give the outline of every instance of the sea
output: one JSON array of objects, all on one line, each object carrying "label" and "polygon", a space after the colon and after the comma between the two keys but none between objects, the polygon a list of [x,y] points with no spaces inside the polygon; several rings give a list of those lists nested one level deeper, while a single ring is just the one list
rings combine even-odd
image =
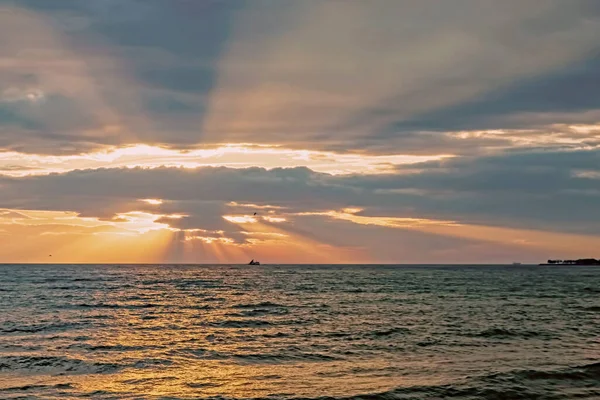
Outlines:
[{"label": "sea", "polygon": [[297,265],[238,266],[234,265],[0,265],[0,399],[320,399],[324,400],[467,399],[600,399],[600,268],[572,266],[521,266]]}]

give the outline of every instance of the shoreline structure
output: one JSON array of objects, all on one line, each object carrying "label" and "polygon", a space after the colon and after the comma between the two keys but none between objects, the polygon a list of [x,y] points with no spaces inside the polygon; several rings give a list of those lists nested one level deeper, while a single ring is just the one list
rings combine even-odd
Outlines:
[{"label": "shoreline structure", "polygon": [[588,258],[587,259],[567,260],[549,260],[545,263],[539,264],[542,265],[576,265],[587,266],[600,265],[600,259]]}]

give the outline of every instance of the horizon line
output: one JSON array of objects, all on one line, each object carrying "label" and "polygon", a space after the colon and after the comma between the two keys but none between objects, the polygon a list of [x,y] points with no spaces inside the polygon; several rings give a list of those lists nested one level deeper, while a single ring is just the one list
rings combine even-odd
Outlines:
[{"label": "horizon line", "polygon": [[256,267],[267,266],[299,266],[322,265],[355,266],[434,266],[438,265],[445,266],[502,266],[559,266],[563,265],[568,266],[577,266],[579,265],[561,264],[533,263],[465,263],[262,263],[259,265],[250,265],[246,263],[175,263],[171,262],[143,263],[133,263],[129,262],[125,263],[113,262],[106,263],[100,262],[60,262],[56,263],[40,262],[0,262],[0,265],[112,265],[150,265],[189,266],[252,266]]}]

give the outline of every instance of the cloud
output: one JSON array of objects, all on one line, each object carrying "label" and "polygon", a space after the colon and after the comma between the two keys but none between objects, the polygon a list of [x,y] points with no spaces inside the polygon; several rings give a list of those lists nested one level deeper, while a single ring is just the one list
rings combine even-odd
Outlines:
[{"label": "cloud", "polygon": [[101,84],[94,80],[99,69],[112,70],[101,54],[94,54],[95,46],[91,44],[86,52],[76,51],[70,44],[68,38],[55,28],[51,19],[23,8],[0,5],[0,35],[5,38],[0,45],[0,94],[0,114],[3,118],[0,127],[0,149],[46,153],[69,153],[100,147],[109,143],[115,143],[115,138],[109,127],[120,125],[118,112],[103,98]]},{"label": "cloud", "polygon": [[[171,168],[134,168],[86,170],[40,176],[0,178],[0,206],[12,211],[5,218],[23,225],[21,214],[32,216],[31,211],[71,213],[69,224],[91,224],[118,227],[122,233],[150,234],[163,232],[162,254],[155,261],[212,260],[228,262],[268,256],[271,260],[337,262],[398,262],[442,262],[448,259],[466,262],[518,259],[537,260],[552,254],[571,257],[600,244],[600,224],[598,178],[581,175],[578,171],[598,172],[598,151],[570,151],[566,152],[506,153],[501,156],[466,158],[418,164],[401,168],[394,174],[374,175],[333,175],[314,172],[307,168],[245,168],[207,167],[195,169]],[[72,232],[56,226],[40,232]],[[141,201],[140,199],[161,199],[162,203]],[[79,231],[82,238],[91,236]]]},{"label": "cloud", "polygon": [[600,89],[600,58],[593,53],[579,61],[561,69],[529,78],[489,92],[457,105],[423,114],[391,126],[390,129],[401,130],[450,131],[509,129],[515,130],[534,129],[543,130],[554,124],[577,122],[581,124],[598,122],[600,118],[600,98],[597,94]]},{"label": "cloud", "polygon": [[275,146],[259,146],[247,144],[235,145],[226,144],[207,148],[184,151],[144,145],[116,148],[75,155],[36,155],[13,152],[0,153],[0,172],[11,176],[41,175],[56,172],[66,172],[78,169],[94,169],[101,168],[134,167],[154,168],[162,166],[172,166],[190,168],[205,166],[225,166],[233,168],[246,168],[252,166],[259,166],[267,168],[280,167],[306,166],[316,171],[334,174],[361,173],[384,173],[392,171],[399,165],[439,159],[448,156],[442,154],[429,156],[396,154],[392,155],[346,154],[308,150],[297,150]]},{"label": "cloud", "polygon": [[[232,141],[242,140],[261,131],[261,142],[270,140],[301,146],[306,140],[332,147],[353,146],[354,142],[367,147],[385,146],[401,148],[406,134],[410,138],[430,129],[417,126],[401,129],[401,123],[443,112],[532,79],[550,74],[588,57],[597,47],[594,39],[600,27],[598,15],[583,11],[588,2],[567,5],[560,2],[519,2],[463,1],[456,3],[391,1],[369,2],[350,1],[341,3],[294,3],[294,7],[283,7],[272,12],[279,16],[270,23],[271,13],[246,11],[236,21],[232,45],[221,59],[219,80],[212,96],[205,127],[207,135],[226,136]],[[352,139],[352,143],[339,143],[341,137]],[[537,52],[535,57],[530,56],[532,48]],[[461,113],[451,115],[460,118]]]},{"label": "cloud", "polygon": [[[399,167],[396,173],[373,175],[333,175],[315,172],[307,168],[240,168],[210,167],[194,169],[168,168],[144,169],[140,168],[85,170],[45,176],[0,179],[2,190],[0,204],[7,208],[47,209],[79,212],[83,215],[110,218],[115,214],[135,210],[155,213],[187,215],[179,220],[166,222],[173,226],[188,229],[198,228],[214,230],[231,229],[231,221],[223,220],[222,215],[251,215],[261,206],[270,217],[278,218],[297,213],[325,213],[350,206],[364,209],[352,215],[359,216],[441,220],[461,223],[555,230],[597,234],[600,220],[597,204],[600,193],[596,176],[600,166],[598,150],[578,151],[510,152],[495,156],[453,159]],[[138,199],[161,199],[163,204],[147,204]]]},{"label": "cloud", "polygon": [[69,154],[92,151],[113,145],[150,144],[180,149],[226,142],[276,144],[299,149],[426,154],[475,154],[491,148],[507,148],[515,143],[510,137],[484,135],[458,139],[453,132],[534,128],[545,132],[549,126],[571,122],[594,123],[600,118],[595,88],[600,13],[594,1],[512,1],[463,0],[451,3],[379,0],[374,2],[215,1],[211,2],[122,0],[97,2],[24,0],[3,8],[0,34],[8,39],[1,46],[0,81],[10,83],[0,91],[13,93],[0,102],[0,148],[32,153]]}]

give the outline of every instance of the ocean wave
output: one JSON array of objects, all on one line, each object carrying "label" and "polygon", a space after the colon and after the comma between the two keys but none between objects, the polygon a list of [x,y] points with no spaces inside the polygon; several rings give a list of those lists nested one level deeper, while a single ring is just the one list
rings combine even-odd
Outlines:
[{"label": "ocean wave", "polygon": [[166,382],[178,380],[180,378],[173,376],[166,376],[162,377],[153,377],[143,378],[131,379],[121,380],[120,383],[135,385],[146,384],[155,384],[158,382]]},{"label": "ocean wave", "polygon": [[60,291],[67,290],[77,290],[85,288],[85,286],[73,286],[75,285],[69,286],[61,285],[59,286],[47,286],[47,289],[50,290],[62,290]]},{"label": "ocean wave", "polygon": [[427,338],[425,339],[420,341],[416,343],[415,344],[420,347],[426,347],[439,345],[442,341],[438,339],[431,338]]},{"label": "ocean wave", "polygon": [[237,314],[245,317],[249,317],[267,315],[284,315],[289,313],[289,310],[286,308],[277,308],[273,307],[271,308],[262,308],[248,309],[242,310]]},{"label": "ocean wave", "polygon": [[286,306],[284,305],[268,301],[263,301],[265,302],[253,303],[244,303],[233,305],[232,308],[246,309],[251,308],[251,309],[264,308],[286,308]]},{"label": "ocean wave", "polygon": [[520,330],[515,330],[503,328],[490,328],[478,332],[466,334],[469,336],[484,338],[512,339],[546,338],[547,339],[553,338],[553,336],[545,332],[532,331]]},{"label": "ocean wave", "polygon": [[[106,282],[111,281],[113,280],[101,278],[96,279],[92,278],[74,278],[69,281],[74,282]],[[59,279],[56,280],[59,281]]]},{"label": "ocean wave", "polygon": [[[254,398],[245,400],[272,400],[276,399],[299,400],[438,400],[446,399],[465,400],[485,399],[490,400],[561,400],[567,398],[590,399],[600,399],[600,389],[597,384],[600,380],[600,363],[586,365],[552,371],[539,371],[535,370],[521,371],[512,371],[476,377],[470,377],[460,383],[436,385],[422,385],[393,388],[387,391],[371,392],[345,396],[296,397],[290,394],[279,394],[261,398]],[[218,396],[204,397],[205,400],[233,400],[233,398]],[[541,380],[547,380],[546,384],[535,384],[531,381]],[[569,396],[565,396],[564,389],[568,390]]]},{"label": "ocean wave", "polygon": [[190,388],[197,389],[201,389],[221,386],[220,384],[208,382],[189,382],[191,383],[186,383],[186,386]]},{"label": "ocean wave", "polygon": [[600,306],[590,306],[586,307],[581,307],[582,310],[590,312],[600,312]]},{"label": "ocean wave", "polygon": [[[108,266],[86,267],[58,267],[33,273],[18,267],[0,271],[6,278],[0,286],[15,290],[0,296],[0,357],[0,387],[14,391],[0,391],[0,398],[188,399],[219,394],[221,400],[243,396],[275,400],[427,400],[523,399],[554,400],[569,398],[600,399],[599,360],[591,359],[600,347],[595,322],[600,310],[593,282],[599,271],[586,278],[565,268],[565,276],[556,275],[556,269],[535,270],[536,285],[520,286],[528,269],[516,269],[507,276],[492,267],[488,270],[459,268],[433,273],[431,269],[397,268],[391,273],[358,268],[354,277],[343,269],[272,268],[246,275],[243,268],[223,272],[210,267],[192,267],[167,272],[163,267],[146,266],[135,269]],[[343,291],[359,286],[367,292],[354,296]],[[311,288],[315,293],[293,290],[298,283]],[[42,283],[43,277],[62,277],[54,283]],[[95,278],[89,281],[72,282],[70,278]],[[148,287],[140,282],[155,279],[156,284]],[[511,287],[519,288],[518,294],[506,292]],[[494,362],[494,354],[502,354],[500,362]],[[51,386],[71,382],[72,387]]]},{"label": "ocean wave", "polygon": [[405,334],[410,332],[411,331],[407,328],[401,327],[393,327],[393,328],[382,330],[376,330],[372,332],[369,333],[369,336],[381,337],[385,337],[394,335],[399,334]]},{"label": "ocean wave", "polygon": [[347,340],[352,340],[385,338],[395,336],[401,334],[406,334],[411,332],[408,328],[400,327],[393,327],[387,329],[375,330],[367,332],[362,332],[354,333],[343,331],[325,332],[327,333],[319,332],[313,333],[309,333],[309,336],[321,336],[329,338],[344,338]]},{"label": "ocean wave", "polygon": [[319,333],[316,335],[332,338],[345,338],[354,337],[355,335],[351,333],[347,332],[329,332],[327,333]]},{"label": "ocean wave", "polygon": [[274,325],[271,322],[262,320],[226,320],[224,321],[216,322],[209,324],[214,327],[229,328],[253,328],[268,327]]},{"label": "ocean wave", "polygon": [[110,363],[90,363],[80,359],[57,356],[0,356],[0,372],[5,372],[26,371],[29,373],[34,372],[57,373],[83,374],[96,373],[111,373],[120,369],[120,366]]},{"label": "ocean wave", "polygon": [[242,364],[279,364],[292,363],[300,361],[307,362],[325,362],[342,360],[342,358],[321,353],[301,351],[297,349],[284,349],[274,352],[258,352],[250,353],[234,352],[230,353],[226,352],[221,352],[204,348],[189,349],[173,351],[172,354],[182,355],[181,354],[191,355],[198,359],[207,360],[230,361]]},{"label": "ocean wave", "polygon": [[208,289],[213,288],[221,288],[227,286],[222,283],[217,281],[208,280],[192,279],[194,280],[173,281],[173,285],[179,288],[185,288],[196,287]]},{"label": "ocean wave", "polygon": [[[600,397],[600,389],[597,384],[600,380],[600,362],[591,364],[547,371],[537,370],[518,370],[468,378],[465,382],[455,384],[403,387],[377,393],[369,393],[350,396],[332,397],[324,396],[301,400],[402,400],[445,399],[449,398],[460,400],[484,399],[489,400],[528,400],[532,399],[543,400],[557,400],[566,398],[560,389],[569,388],[570,398],[591,399],[596,399]],[[547,381],[545,385],[533,385],[532,381],[540,380]]]},{"label": "ocean wave", "polygon": [[[94,304],[86,303],[81,303],[77,304],[73,304],[72,307],[77,308],[83,308],[104,309],[115,309],[120,307],[121,306],[117,304],[105,303],[92,303]],[[65,306],[69,307],[69,304]]]},{"label": "ocean wave", "polygon": [[168,359],[162,358],[148,358],[141,360],[133,360],[133,364],[128,366],[138,369],[142,369],[156,367],[161,367],[173,365],[174,361]]},{"label": "ocean wave", "polygon": [[38,345],[30,345],[10,344],[2,344],[4,345],[0,345],[0,349],[7,351],[11,351],[28,352],[38,351],[43,349],[43,347]]},{"label": "ocean wave", "polygon": [[73,309],[78,309],[82,308],[87,309],[135,309],[156,308],[161,306],[160,304],[152,303],[104,303],[88,303],[66,304],[62,305],[60,308]]},{"label": "ocean wave", "polygon": [[260,336],[264,338],[279,338],[290,337],[290,334],[288,333],[280,332],[277,332],[273,333],[265,333],[258,336]]},{"label": "ocean wave", "polygon": [[177,350],[169,353],[179,355],[183,354],[192,356],[195,358],[205,360],[226,360],[231,358],[231,356],[212,350],[207,349],[203,348],[196,348],[192,349]]},{"label": "ocean wave", "polygon": [[252,353],[232,354],[233,359],[247,363],[254,363],[258,364],[262,363],[269,364],[271,363],[275,364],[291,362],[304,361],[312,362],[335,361],[341,360],[341,358],[320,353],[302,352],[292,352],[286,353],[285,351],[280,353]]},{"label": "ocean wave", "polygon": [[349,289],[341,290],[341,292],[348,293],[364,293],[368,292],[364,289],[358,288],[351,288]]},{"label": "ocean wave", "polygon": [[[244,398],[225,396],[194,396],[200,400],[274,400],[278,399],[295,400],[438,400],[446,399],[463,400],[485,399],[490,400],[558,400],[567,398],[561,389],[568,388],[569,398],[594,399],[600,397],[600,390],[597,386],[600,370],[600,363],[596,363],[551,371],[527,370],[518,370],[467,378],[459,383],[435,385],[421,385],[392,388],[388,390],[366,392],[343,396],[324,396],[304,397],[296,396],[290,393],[277,393],[262,397],[252,397]],[[73,389],[72,385],[68,383],[53,385],[27,385],[2,389],[1,393],[10,393],[59,389]],[[119,382],[134,385],[144,385],[162,381],[173,381],[175,377],[163,377],[161,378],[147,378],[124,380]],[[188,388],[201,390],[221,386],[217,382],[185,382]],[[113,398],[116,393],[102,390],[81,394],[85,397],[102,398],[107,396]],[[539,379],[552,381],[544,385],[533,385],[530,381]],[[279,376],[269,376],[265,379],[275,379]]]},{"label": "ocean wave", "polygon": [[600,288],[592,287],[584,287],[582,290],[586,292],[596,293],[600,293]]},{"label": "ocean wave", "polygon": [[111,399],[111,400],[124,398],[123,397],[125,396],[119,396],[120,393],[106,390],[94,390],[96,391],[88,392],[81,394],[81,397],[85,398],[100,399]]},{"label": "ocean wave", "polygon": [[388,391],[374,392],[345,396],[298,397],[288,393],[279,393],[271,394],[266,397],[238,398],[223,396],[194,397],[199,400],[275,400],[279,399],[294,400],[425,400],[439,400],[451,398],[458,400],[477,400],[481,399],[492,400],[523,400],[527,399],[548,400],[557,400],[562,397],[550,397],[540,396],[523,388],[519,387],[497,390],[489,388],[466,388],[460,389],[449,385],[447,386],[431,386],[413,387],[392,389]]},{"label": "ocean wave", "polygon": [[491,374],[485,377],[487,380],[501,378],[499,379],[504,379],[508,378],[519,381],[530,380],[542,380],[563,381],[567,380],[571,381],[586,380],[595,380],[596,382],[600,382],[600,362],[596,363],[556,370],[519,370],[506,373]]},{"label": "ocean wave", "polygon": [[147,345],[141,346],[131,346],[119,344],[115,345],[93,345],[85,343],[76,343],[68,346],[67,348],[72,349],[81,349],[89,351],[100,351],[98,352],[107,351],[117,352],[136,351],[144,351],[159,348],[158,346]]},{"label": "ocean wave", "polygon": [[77,329],[89,326],[89,323],[83,322],[53,322],[43,324],[39,323],[23,324],[10,323],[6,323],[3,327],[0,327],[0,333],[36,333],[50,331],[63,331]]},{"label": "ocean wave", "polygon": [[177,279],[172,281],[174,284],[179,285],[185,285],[187,286],[192,285],[212,285],[217,284],[222,285],[222,282],[218,280],[195,279],[194,279]]},{"label": "ocean wave", "polygon": [[183,309],[190,310],[209,310],[213,309],[213,306],[205,304],[199,304],[195,305],[182,305],[177,308]]},{"label": "ocean wave", "polygon": [[5,393],[33,391],[57,389],[72,389],[73,385],[69,383],[61,383],[59,384],[52,385],[34,384],[30,384],[19,386],[0,388],[0,393]]},{"label": "ocean wave", "polygon": [[224,302],[228,299],[222,297],[210,296],[205,296],[207,297],[203,297],[200,299],[204,302]]}]

